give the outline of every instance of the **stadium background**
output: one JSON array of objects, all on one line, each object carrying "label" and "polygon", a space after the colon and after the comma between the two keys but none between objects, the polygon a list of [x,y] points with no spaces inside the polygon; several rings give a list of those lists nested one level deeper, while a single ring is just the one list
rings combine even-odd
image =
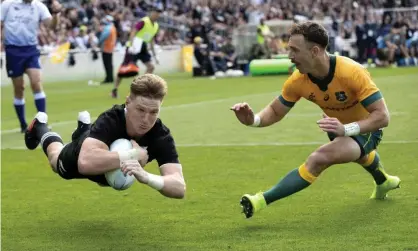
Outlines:
[{"label": "stadium background", "polygon": [[[414,45],[417,26],[417,1],[270,1],[229,1],[90,1],[65,1],[63,25],[57,33],[42,29],[40,37],[48,112],[51,126],[68,142],[79,111],[88,109],[94,118],[115,103],[125,102],[123,95],[117,100],[110,98],[111,84],[95,85],[105,77],[100,55],[95,59],[93,50],[101,29],[101,21],[107,15],[113,15],[118,32],[118,43],[114,63],[116,69],[124,51],[123,47],[130,26],[150,9],[159,5],[165,10],[160,19],[161,31],[158,36],[160,64],[155,71],[168,79],[169,91],[161,113],[162,120],[170,127],[176,140],[187,184],[186,199],[180,201],[166,199],[147,187],[137,184],[123,192],[100,188],[95,184],[80,180],[64,181],[50,171],[42,150],[26,151],[13,108],[12,89],[2,67],[1,108],[1,216],[1,250],[282,250],[418,250],[417,210],[418,172],[415,166],[418,141],[416,130],[418,107],[417,68],[413,59],[407,64],[404,56],[398,55],[397,60],[381,66],[375,60],[381,41],[405,42],[406,47]],[[212,79],[208,77],[192,78],[190,48],[197,36],[202,37],[208,48],[222,48],[224,41],[231,41],[243,66],[249,61],[259,19],[264,16],[275,36],[270,45],[271,54],[285,52],[285,31],[296,20],[315,19],[325,24],[331,36],[330,51],[350,56],[369,68],[376,83],[383,92],[391,113],[391,123],[385,133],[379,152],[387,169],[402,178],[402,188],[392,193],[387,201],[368,201],[373,185],[371,177],[357,165],[347,164],[330,169],[309,189],[280,202],[248,221],[240,212],[238,201],[242,194],[267,189],[292,168],[297,167],[311,151],[328,140],[315,124],[322,112],[307,101],[301,101],[279,125],[260,130],[241,126],[228,108],[236,102],[247,101],[258,111],[279,94],[287,75]],[[359,59],[356,27],[361,16],[372,16],[375,42],[368,55]],[[58,46],[70,42],[71,50],[61,63],[52,62]],[[26,88],[27,120],[35,114],[32,94]],[[128,92],[128,80],[121,85],[120,94]],[[158,173],[156,164],[145,167],[149,172]],[[390,16],[390,23],[382,25],[385,16]],[[397,36],[391,35],[390,30],[400,32]],[[217,42],[220,46],[212,46],[210,42]]]}]

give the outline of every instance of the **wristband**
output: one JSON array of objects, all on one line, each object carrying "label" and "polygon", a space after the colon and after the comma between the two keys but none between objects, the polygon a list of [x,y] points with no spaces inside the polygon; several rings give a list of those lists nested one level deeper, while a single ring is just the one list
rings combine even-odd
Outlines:
[{"label": "wristband", "polygon": [[133,148],[135,149],[126,150],[122,151],[118,151],[119,158],[120,162],[121,162],[129,160],[138,160],[139,158],[139,149]]},{"label": "wristband", "polygon": [[345,131],[344,136],[354,136],[360,134],[360,127],[358,123],[354,122],[352,123],[346,124],[344,125],[344,129]]},{"label": "wristband", "polygon": [[161,176],[148,173],[148,180],[147,185],[151,187],[152,188],[157,189],[155,190],[160,191],[164,186],[164,178]]},{"label": "wristband", "polygon": [[254,117],[254,121],[252,125],[249,126],[254,127],[259,127],[260,123],[261,123],[261,119],[259,115],[257,113]]}]

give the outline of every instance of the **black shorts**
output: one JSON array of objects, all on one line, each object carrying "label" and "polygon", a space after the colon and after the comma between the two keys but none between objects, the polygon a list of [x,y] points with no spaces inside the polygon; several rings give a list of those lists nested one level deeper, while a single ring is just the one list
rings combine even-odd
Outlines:
[{"label": "black shorts", "polygon": [[151,61],[151,56],[148,50],[147,44],[144,42],[142,45],[140,52],[137,54],[136,55],[136,60],[141,60],[141,62],[145,64]]},{"label": "black shorts", "polygon": [[106,179],[104,175],[84,175],[79,172],[78,167],[78,160],[81,147],[82,144],[87,137],[88,133],[87,131],[86,133],[82,135],[77,139],[70,143],[64,146],[59,155],[57,161],[57,171],[59,175],[63,178],[68,180],[73,179],[88,179],[92,181],[97,183],[102,186],[109,186]]},{"label": "black shorts", "polygon": [[132,77],[137,75],[139,73],[139,69],[136,63],[139,59],[144,64],[146,64],[151,61],[151,56],[148,50],[146,43],[143,43],[140,52],[136,54],[130,54],[127,48],[124,59],[118,71],[118,76],[122,78]]}]

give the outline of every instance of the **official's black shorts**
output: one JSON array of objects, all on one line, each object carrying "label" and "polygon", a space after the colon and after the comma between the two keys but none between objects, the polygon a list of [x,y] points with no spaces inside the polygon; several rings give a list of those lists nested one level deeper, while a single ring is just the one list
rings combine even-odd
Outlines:
[{"label": "official's black shorts", "polygon": [[59,175],[63,178],[68,180],[73,179],[88,179],[99,184],[103,186],[109,186],[104,175],[84,175],[79,172],[78,167],[78,160],[81,147],[82,144],[87,137],[89,132],[86,132],[77,139],[64,146],[59,155],[57,161],[57,171]]},{"label": "official's black shorts", "polygon": [[145,64],[151,61],[151,56],[148,50],[148,47],[146,43],[144,42],[142,45],[140,52],[137,54],[136,55],[136,60],[141,60],[141,62]]}]

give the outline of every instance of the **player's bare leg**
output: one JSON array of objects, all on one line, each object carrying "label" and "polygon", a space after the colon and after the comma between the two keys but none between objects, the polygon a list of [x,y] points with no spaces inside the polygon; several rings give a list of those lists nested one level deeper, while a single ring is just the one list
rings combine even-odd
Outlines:
[{"label": "player's bare leg", "polygon": [[59,155],[64,146],[62,143],[58,142],[52,142],[47,148],[47,152],[46,154],[47,156],[51,167],[54,172],[57,173],[57,163]]},{"label": "player's bare leg", "polygon": [[[41,144],[45,153],[54,172],[57,172],[58,165],[57,161],[60,153],[64,146],[61,138],[59,134],[52,132],[48,129],[47,122],[48,118],[47,114],[42,112],[38,112],[29,127],[25,135],[25,141],[27,148],[31,150],[36,149],[39,143]],[[72,139],[75,140],[83,134],[90,129],[91,124],[91,120],[90,115],[87,111],[79,112],[78,119],[77,127],[72,135]]]},{"label": "player's bare leg", "polygon": [[16,113],[20,123],[21,131],[23,133],[26,131],[27,125],[25,117],[25,108],[24,91],[25,87],[24,86],[24,81],[23,76],[18,77],[12,78],[12,80],[14,91],[14,105]]},{"label": "player's bare leg", "polygon": [[112,90],[111,94],[112,98],[117,98],[118,94],[118,92],[117,92],[122,80],[122,78],[118,75],[117,74],[115,80],[114,84],[114,88]]},{"label": "player's bare leg", "polygon": [[248,219],[255,213],[266,207],[271,203],[303,190],[314,182],[319,175],[331,165],[352,162],[358,159],[361,155],[361,151],[357,143],[352,139],[348,137],[338,137],[331,142],[320,147],[312,153],[300,167],[291,171],[277,184],[269,190],[263,193],[259,193],[255,195],[251,195],[247,194],[243,196],[240,203],[243,208],[243,212]]},{"label": "player's bare leg", "polygon": [[38,112],[46,112],[46,96],[43,90],[41,82],[41,73],[40,69],[34,68],[30,68],[26,70],[26,74],[28,75],[33,95],[34,95],[35,106],[36,106]]}]

